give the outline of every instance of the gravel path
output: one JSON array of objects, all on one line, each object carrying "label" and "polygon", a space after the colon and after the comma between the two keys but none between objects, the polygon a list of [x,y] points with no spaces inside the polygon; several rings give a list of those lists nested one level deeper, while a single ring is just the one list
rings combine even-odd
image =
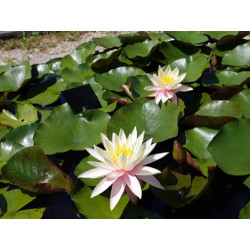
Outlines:
[{"label": "gravel path", "polygon": [[114,35],[124,33],[132,33],[130,32],[112,32],[97,31],[93,32],[85,32],[78,37],[73,41],[69,39],[64,41],[58,41],[56,36],[49,38],[50,46],[47,44],[38,44],[41,46],[46,46],[46,49],[43,53],[40,48],[22,49],[16,48],[11,50],[7,50],[0,47],[0,63],[6,62],[13,61],[17,63],[21,62],[25,60],[29,60],[31,64],[35,64],[44,63],[53,58],[62,57],[68,54],[81,44],[84,42],[89,41],[96,37],[100,37],[108,35]]}]

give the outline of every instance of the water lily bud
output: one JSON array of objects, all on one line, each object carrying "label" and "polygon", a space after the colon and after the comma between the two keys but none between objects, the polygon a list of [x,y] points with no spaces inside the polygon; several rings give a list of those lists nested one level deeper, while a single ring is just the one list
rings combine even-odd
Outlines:
[{"label": "water lily bud", "polygon": [[173,144],[173,150],[172,155],[174,160],[179,164],[183,164],[185,162],[186,158],[185,150],[184,149],[180,143],[179,143],[176,139]]},{"label": "water lily bud", "polygon": [[217,62],[216,54],[215,56],[213,53],[211,63],[212,66],[216,66]]}]

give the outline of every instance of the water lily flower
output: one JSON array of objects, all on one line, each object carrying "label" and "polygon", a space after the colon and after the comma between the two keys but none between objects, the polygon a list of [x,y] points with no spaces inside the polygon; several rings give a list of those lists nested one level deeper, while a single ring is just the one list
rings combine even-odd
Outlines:
[{"label": "water lily flower", "polygon": [[155,97],[155,100],[157,104],[161,101],[164,103],[169,99],[171,99],[177,106],[177,97],[175,93],[178,92],[184,92],[192,90],[194,90],[190,87],[186,87],[179,83],[185,78],[186,74],[186,73],[179,75],[179,70],[180,69],[176,68],[172,71],[170,66],[168,66],[164,73],[163,69],[159,66],[158,71],[158,75],[152,74],[154,75],[148,74],[147,75],[149,79],[150,79],[153,84],[152,86],[148,86],[144,88],[144,90],[153,91],[157,91],[147,96],[150,97]]},{"label": "water lily flower", "polygon": [[164,189],[158,180],[153,175],[161,173],[160,171],[147,165],[160,159],[169,153],[168,152],[155,154],[148,156],[155,147],[156,143],[152,144],[152,138],[144,142],[143,141],[145,132],[142,132],[138,138],[136,126],[127,138],[122,128],[119,133],[119,135],[113,133],[111,141],[103,134],[101,134],[101,139],[104,146],[105,150],[101,149],[100,147],[94,146],[94,148],[86,148],[89,154],[96,158],[100,162],[90,161],[87,163],[94,167],[94,168],[83,173],[78,176],[80,178],[99,178],[104,177],[93,190],[91,194],[91,198],[95,197],[106,190],[112,185],[110,200],[110,209],[112,210],[116,205],[124,193],[125,190],[133,202],[137,196],[140,200],[142,196],[142,191],[140,183],[140,180],[144,181],[157,188]]}]

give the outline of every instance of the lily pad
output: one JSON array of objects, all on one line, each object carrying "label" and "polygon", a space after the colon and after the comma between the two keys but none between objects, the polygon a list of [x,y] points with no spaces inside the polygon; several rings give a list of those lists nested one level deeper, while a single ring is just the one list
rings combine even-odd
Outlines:
[{"label": "lily pad", "polygon": [[0,170],[16,152],[20,151],[23,147],[22,145],[9,141],[5,141],[0,143]]},{"label": "lily pad", "polygon": [[112,117],[108,125],[108,129],[107,133],[110,138],[113,132],[118,134],[122,127],[127,136],[132,131],[135,126],[137,127],[138,133],[145,131],[145,139],[153,138],[153,142],[159,142],[175,137],[178,133],[178,116],[180,111],[178,106],[176,106],[173,102],[169,101],[164,105],[160,108],[154,100],[149,102],[143,103],[135,103],[127,105],[119,109]]},{"label": "lily pad", "polygon": [[138,68],[134,67],[128,67],[124,66],[126,67],[120,67],[111,70],[106,73],[100,74],[96,74],[95,77],[95,81],[96,81],[103,85],[105,89],[112,90],[119,92],[120,92],[123,90],[119,87],[122,85],[126,83],[128,77],[132,76],[141,75],[145,75],[145,72],[142,70]]},{"label": "lily pad", "polygon": [[138,57],[145,57],[149,56],[153,49],[155,49],[157,45],[158,46],[160,42],[157,40],[147,40],[141,43],[136,43],[132,45],[128,45],[125,47],[123,49],[126,54],[130,59]]},{"label": "lily pad", "polygon": [[99,38],[95,38],[93,39],[96,44],[103,47],[107,48],[111,48],[120,47],[122,44],[120,40],[117,36],[106,36]]},{"label": "lily pad", "polygon": [[222,37],[230,35],[237,35],[238,32],[236,31],[207,31],[203,32],[204,34],[209,35],[209,36],[218,40],[220,40]]},{"label": "lily pad", "polygon": [[38,120],[37,111],[37,109],[33,106],[29,104],[18,104],[16,109],[16,113],[14,116],[10,111],[3,109],[3,110],[0,114],[0,123],[6,126],[8,126],[14,128],[31,123],[32,123]]},{"label": "lily pad", "polygon": [[250,63],[250,42],[249,42],[242,45],[240,45],[236,47],[232,50],[227,52],[223,57],[222,60],[222,64],[225,65],[231,65],[233,66],[246,68],[249,67]]},{"label": "lily pad", "polygon": [[[184,82],[193,82],[199,79],[205,69],[210,67],[209,60],[209,56],[208,56],[204,54],[198,53],[193,55],[186,57],[181,58],[174,61],[173,61],[169,64],[172,70],[175,68],[178,68],[180,73],[187,73],[183,81]],[[167,67],[165,65],[164,69]]]},{"label": "lily pad", "polygon": [[249,118],[250,118],[250,89],[246,89],[239,93],[234,96],[231,100],[237,103],[240,107],[243,113],[244,117]]},{"label": "lily pad", "polygon": [[15,91],[17,90],[25,84],[31,77],[31,67],[29,66],[21,65],[19,66],[18,66],[11,68],[4,73],[0,75],[0,92],[5,91]]},{"label": "lily pad", "polygon": [[198,31],[168,31],[167,34],[175,38],[176,40],[184,42],[188,44],[198,44],[203,43],[207,41],[209,41],[208,40],[207,36],[203,35],[203,33]]},{"label": "lily pad", "polygon": [[36,198],[35,196],[31,196],[30,194],[23,193],[20,189],[16,189],[4,193],[2,197],[0,197],[1,200],[0,205],[0,210],[1,212],[1,209],[4,214],[0,217],[0,219],[40,219],[43,215],[45,208],[41,208],[31,209],[21,210],[25,205],[29,203]]},{"label": "lily pad", "polygon": [[61,67],[62,69],[67,68],[72,68],[80,64],[86,63],[86,59],[88,56],[93,54],[95,50],[95,44],[93,47],[93,42],[90,44],[82,44],[79,48],[63,58],[62,57],[61,63]]},{"label": "lily pad", "polygon": [[90,197],[92,190],[90,187],[86,186],[78,185],[79,186],[75,188],[74,194],[72,195],[72,199],[76,206],[78,211],[86,217],[86,218],[91,219],[116,219],[120,218],[129,200],[128,196],[127,195],[123,195],[123,196],[118,203],[115,208],[111,211],[110,208],[110,198],[105,196],[99,195],[93,198],[90,198]]},{"label": "lily pad", "polygon": [[208,150],[215,160],[220,168],[226,173],[232,175],[245,175],[250,174],[250,164],[249,166],[250,158],[249,150],[250,146],[250,119],[241,119],[243,120],[234,121],[224,125],[208,146]]},{"label": "lily pad", "polygon": [[60,170],[53,165],[50,164],[46,156],[43,152],[41,148],[33,146],[25,148],[19,151],[11,157],[7,163],[2,169],[2,177],[7,180],[16,185],[30,191],[37,193],[52,193],[60,191],[60,189],[64,189],[68,191],[68,187],[67,186],[68,182],[71,182],[69,178]]},{"label": "lily pad", "polygon": [[239,214],[239,219],[250,219],[250,202],[248,202],[241,210]]},{"label": "lily pad", "polygon": [[82,150],[86,147],[91,147],[95,144],[101,143],[100,133],[105,133],[110,116],[106,113],[102,111],[98,110],[86,110],[83,115],[75,115],[68,104],[66,103],[63,105],[59,106],[53,110],[50,116],[40,125],[36,131],[34,138],[35,145],[41,146],[46,154],[54,154],[60,152],[65,152],[69,150]]}]

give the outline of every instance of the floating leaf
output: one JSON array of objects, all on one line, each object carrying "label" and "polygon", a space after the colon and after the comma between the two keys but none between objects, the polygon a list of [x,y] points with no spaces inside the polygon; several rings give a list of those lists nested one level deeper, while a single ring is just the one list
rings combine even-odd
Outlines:
[{"label": "floating leaf", "polygon": [[244,117],[249,118],[250,118],[250,89],[246,89],[248,90],[243,90],[243,91],[235,95],[231,100],[237,103],[240,107],[243,113]]},{"label": "floating leaf", "polygon": [[20,189],[16,189],[4,193],[2,197],[0,195],[0,201],[1,199],[0,206],[0,212],[1,210],[5,213],[0,217],[0,219],[40,219],[43,215],[45,208],[20,210],[22,208],[36,198],[36,197],[22,192]]},{"label": "floating leaf", "polygon": [[125,47],[123,49],[127,56],[131,59],[137,57],[145,57],[149,56],[153,49],[154,49],[159,45],[159,41],[157,40],[148,40],[141,43],[136,43],[132,45],[128,45]]},{"label": "floating leaf", "polygon": [[[209,57],[207,55],[199,53],[190,56],[178,59],[174,61],[173,61],[169,64],[172,70],[175,68],[178,68],[180,72],[180,74],[183,73],[187,73],[183,81],[184,82],[191,82],[195,81],[200,78],[202,74],[205,69],[210,67],[209,61]],[[165,70],[167,66],[164,66],[164,68]]]},{"label": "floating leaf", "polygon": [[21,65],[19,66],[18,66],[11,68],[4,73],[0,75],[0,92],[5,91],[15,91],[17,90],[25,84],[31,77],[31,67],[29,66]]},{"label": "floating leaf", "polygon": [[0,63],[0,74],[6,71],[10,68],[16,65],[15,64],[14,62],[9,62],[11,63]]},{"label": "floating leaf", "polygon": [[41,148],[35,146],[25,148],[19,151],[11,157],[7,163],[2,169],[2,174],[3,178],[18,186],[30,191],[37,193],[52,193],[60,191],[60,189],[67,189],[67,183],[72,181],[60,170],[53,165],[49,163],[49,162],[46,156],[43,152]]},{"label": "floating leaf", "polygon": [[250,219],[250,202],[248,202],[240,211],[239,215],[239,219]]},{"label": "floating leaf", "polygon": [[145,131],[145,139],[153,138],[153,142],[158,142],[166,140],[175,137],[178,133],[178,128],[177,124],[178,120],[178,116],[180,111],[178,107],[172,102],[168,100],[167,105],[162,105],[161,109],[153,99],[153,101],[148,102],[144,103],[135,103],[127,105],[119,109],[112,117],[108,125],[108,135],[110,138],[113,132],[118,134],[121,128],[122,128],[127,135],[132,131],[135,126],[137,127],[138,133]]},{"label": "floating leaf", "polygon": [[128,77],[133,76],[140,75],[144,75],[145,73],[144,71],[138,68],[132,67],[128,67],[124,66],[126,67],[121,67],[114,69],[113,69],[106,73],[100,74],[96,74],[95,77],[95,81],[96,81],[103,85],[106,89],[120,92],[123,90],[119,87],[122,85],[126,83]]},{"label": "floating leaf", "polygon": [[33,140],[34,134],[39,124],[39,122],[37,122],[35,123],[22,126],[21,126],[12,130],[8,133],[5,135],[3,139],[6,140],[19,144],[25,147],[33,146],[34,145],[34,141]]},{"label": "floating leaf", "polygon": [[225,65],[230,65],[240,67],[245,67],[245,68],[249,67],[250,63],[250,42],[240,45],[236,47],[232,50],[227,52],[223,57],[222,60],[222,64]]},{"label": "floating leaf", "polygon": [[117,36],[106,36],[99,38],[95,38],[93,39],[96,44],[103,47],[108,48],[120,47],[122,44],[120,40]]},{"label": "floating leaf", "polygon": [[111,211],[110,208],[110,198],[105,196],[99,195],[93,198],[90,198],[91,193],[92,189],[86,185],[82,187],[79,184],[79,186],[75,188],[74,194],[72,195],[72,199],[76,206],[78,211],[82,214],[87,218],[92,219],[116,219],[120,218],[129,200],[128,196],[127,195],[123,195],[123,196],[119,201],[115,208]]},{"label": "floating leaf", "polygon": [[53,110],[50,116],[40,125],[36,131],[34,138],[35,145],[41,146],[46,154],[54,154],[58,152],[65,152],[69,150],[82,150],[86,147],[91,147],[95,144],[101,143],[100,133],[105,133],[110,116],[106,113],[102,111],[98,110],[86,110],[83,115],[75,115],[67,103],[63,105],[59,106]]},{"label": "floating leaf", "polygon": [[94,74],[93,70],[86,64],[80,64],[71,69],[67,68],[66,68],[62,71],[61,75],[64,80],[70,83],[71,82],[81,82],[91,78]]},{"label": "floating leaf", "polygon": [[0,114],[0,123],[7,126],[14,128],[31,123],[32,123],[38,120],[37,111],[37,109],[33,106],[29,104],[18,104],[16,109],[16,113],[14,116],[10,111],[3,109],[3,110]]},{"label": "floating leaf", "polygon": [[208,146],[208,150],[215,160],[220,168],[226,173],[232,175],[245,175],[250,174],[250,164],[249,166],[250,158],[249,150],[250,146],[250,119],[241,119],[243,120],[234,121],[224,125]]},{"label": "floating leaf", "polygon": [[8,161],[14,154],[23,148],[23,146],[19,144],[11,142],[11,141],[0,142],[0,170]]},{"label": "floating leaf", "polygon": [[63,69],[67,67],[68,68],[72,68],[78,65],[78,64],[82,64],[86,62],[86,59],[88,56],[93,54],[95,50],[95,44],[93,47],[93,42],[91,43],[85,43],[79,46],[77,50],[75,50],[70,54],[65,56],[61,61],[61,68]]},{"label": "floating leaf", "polygon": [[176,40],[184,42],[188,44],[199,44],[208,41],[208,39],[204,34],[203,36],[202,32],[196,31],[168,31],[167,34],[175,38]]},{"label": "floating leaf", "polygon": [[209,35],[209,36],[218,40],[225,36],[232,35],[234,36],[237,35],[238,32],[236,31],[207,31],[203,32],[204,34]]}]

